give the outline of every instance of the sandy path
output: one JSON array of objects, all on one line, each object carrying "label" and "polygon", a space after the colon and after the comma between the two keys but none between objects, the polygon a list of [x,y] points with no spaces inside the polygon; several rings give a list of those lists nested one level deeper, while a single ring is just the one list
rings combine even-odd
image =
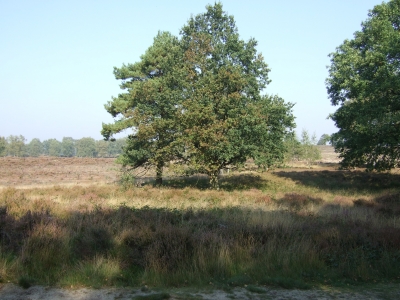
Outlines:
[{"label": "sandy path", "polygon": [[[265,293],[261,294],[252,293],[243,288],[235,288],[230,293],[218,290],[205,292],[191,292],[181,289],[170,290],[168,293],[171,297],[168,299],[199,299],[210,300],[214,299],[218,300],[239,299],[297,299],[301,300],[306,299],[347,299],[351,300],[362,299],[400,299],[400,286],[394,286],[392,285],[387,288],[383,287],[357,292],[344,292],[337,290],[290,290],[265,288]],[[0,299],[5,300],[98,300],[122,300],[135,299],[136,296],[146,295],[150,295],[158,292],[143,292],[139,289],[131,288],[118,288],[96,289],[81,288],[79,289],[66,289],[38,286],[33,286],[28,289],[24,289],[13,284],[0,285]]]}]

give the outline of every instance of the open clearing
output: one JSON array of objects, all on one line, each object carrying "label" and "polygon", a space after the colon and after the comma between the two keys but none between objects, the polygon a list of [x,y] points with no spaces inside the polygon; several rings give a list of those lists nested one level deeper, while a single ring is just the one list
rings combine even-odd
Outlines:
[{"label": "open clearing", "polygon": [[28,157],[24,158],[12,157],[0,157],[0,187],[39,187],[57,185],[84,185],[93,184],[112,183],[116,180],[118,167],[115,163],[115,158],[79,158],[75,157],[71,158],[53,157]]},{"label": "open clearing", "polygon": [[[5,187],[16,187],[20,188],[27,187],[41,187],[57,185],[79,185],[102,184],[112,184],[116,182],[120,166],[115,163],[115,158],[84,158],[74,157],[70,158],[64,157],[49,157],[44,156],[40,157],[28,157],[24,158],[14,157],[0,157],[0,188]],[[337,155],[331,146],[319,146],[322,154],[322,158],[314,167],[314,169],[332,169],[332,165],[339,162]],[[290,165],[300,167],[305,165],[302,162],[290,163]]]}]

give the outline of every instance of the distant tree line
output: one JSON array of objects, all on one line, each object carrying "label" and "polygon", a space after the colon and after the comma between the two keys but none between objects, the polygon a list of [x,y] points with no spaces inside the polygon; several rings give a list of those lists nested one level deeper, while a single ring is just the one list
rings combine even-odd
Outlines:
[{"label": "distant tree line", "polygon": [[61,142],[56,139],[50,139],[42,141],[37,138],[32,139],[28,144],[24,136],[11,135],[7,137],[0,137],[0,156],[31,157],[47,156],[62,157],[116,157],[121,154],[126,142],[126,138],[117,139],[113,141],[96,140],[92,138],[87,137],[76,140],[70,137],[64,137]]},{"label": "distant tree line", "polygon": [[302,130],[300,141],[295,133],[288,134],[285,138],[285,143],[287,151],[285,154],[285,159],[286,163],[297,161],[303,161],[308,165],[306,166],[311,166],[316,161],[321,158],[321,150],[315,145],[325,145],[330,135],[324,134],[318,142],[315,133],[311,137],[308,131]]}]

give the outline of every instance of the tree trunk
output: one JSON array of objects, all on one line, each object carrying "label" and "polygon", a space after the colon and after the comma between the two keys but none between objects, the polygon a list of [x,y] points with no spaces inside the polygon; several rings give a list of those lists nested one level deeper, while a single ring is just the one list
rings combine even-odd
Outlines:
[{"label": "tree trunk", "polygon": [[162,162],[158,162],[156,166],[156,177],[155,186],[160,186],[162,185],[162,181],[163,167],[164,163]]},{"label": "tree trunk", "polygon": [[210,180],[210,185],[212,189],[219,190],[219,182],[218,178],[219,170],[212,172],[209,174]]}]

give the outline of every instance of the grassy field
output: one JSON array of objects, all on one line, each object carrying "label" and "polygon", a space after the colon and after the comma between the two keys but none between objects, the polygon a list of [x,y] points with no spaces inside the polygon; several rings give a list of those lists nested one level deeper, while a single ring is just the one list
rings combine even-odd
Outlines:
[{"label": "grassy field", "polygon": [[[83,163],[86,175],[68,181],[60,170],[55,180],[51,176],[46,186],[39,184],[42,176],[55,171],[50,168],[45,172],[19,177],[7,182],[7,172],[0,179],[3,184],[0,193],[0,282],[16,282],[23,286],[34,284],[46,284],[64,286],[154,286],[159,287],[216,286],[228,289],[238,286],[256,288],[263,285],[305,289],[318,286],[336,286],[381,283],[398,283],[400,279],[400,175],[395,172],[381,174],[338,170],[335,165],[321,164],[311,169],[293,167],[278,169],[265,173],[250,172],[234,173],[221,177],[221,189],[217,191],[209,190],[206,177],[177,178],[167,180],[162,188],[153,187],[150,182],[138,187],[127,189],[115,183],[116,169],[112,162],[93,159],[90,163],[74,159],[68,167],[64,160],[63,170],[78,170]],[[9,168],[17,170],[23,175],[27,163],[32,170],[42,168],[27,159],[15,159]],[[4,171],[5,161],[0,161],[0,169]],[[54,169],[59,170],[61,166],[54,162]]]}]

